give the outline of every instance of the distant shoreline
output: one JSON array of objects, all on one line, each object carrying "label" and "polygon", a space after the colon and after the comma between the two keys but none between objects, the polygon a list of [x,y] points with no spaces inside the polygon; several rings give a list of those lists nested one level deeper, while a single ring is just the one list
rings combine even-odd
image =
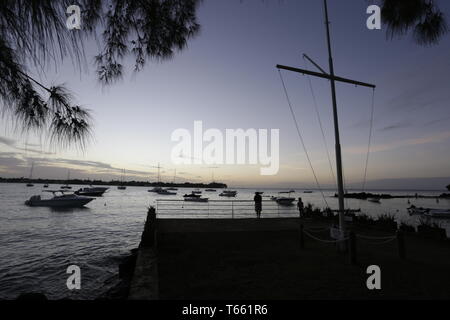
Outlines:
[{"label": "distant shoreline", "polygon": [[194,183],[190,182],[178,183],[152,182],[136,181],[132,181],[124,182],[112,180],[113,181],[91,180],[82,180],[78,179],[64,180],[42,179],[13,178],[12,178],[0,178],[0,183],[20,183],[27,184],[25,183],[42,184],[59,184],[66,185],[64,184],[75,185],[97,185],[120,186],[156,187],[154,186],[167,187],[192,188],[214,188],[221,189],[228,188],[226,184],[218,182],[206,183]]}]

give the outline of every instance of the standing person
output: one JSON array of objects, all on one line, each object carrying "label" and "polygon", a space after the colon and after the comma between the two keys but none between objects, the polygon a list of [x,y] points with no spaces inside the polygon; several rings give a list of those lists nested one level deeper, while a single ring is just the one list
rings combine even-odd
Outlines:
[{"label": "standing person", "polygon": [[297,207],[299,211],[299,217],[302,218],[304,214],[304,205],[302,201],[302,199],[300,196],[298,199]]},{"label": "standing person", "polygon": [[259,217],[260,219],[262,208],[262,198],[259,192],[255,192],[254,200],[255,204],[255,211],[258,219]]}]

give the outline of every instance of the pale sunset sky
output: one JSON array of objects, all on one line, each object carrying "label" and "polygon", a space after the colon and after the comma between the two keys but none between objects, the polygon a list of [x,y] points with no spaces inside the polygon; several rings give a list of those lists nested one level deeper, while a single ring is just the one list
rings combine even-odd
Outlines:
[{"label": "pale sunset sky", "polygon": [[[233,186],[254,187],[316,187],[288,107],[276,65],[281,64],[315,70],[301,58],[305,52],[328,71],[328,64],[322,1],[310,0],[260,1],[246,0],[206,0],[198,8],[198,18],[201,28],[200,34],[189,42],[188,47],[169,61],[149,63],[144,70],[136,74],[132,73],[132,59],[128,60],[123,81],[105,88],[97,80],[92,58],[100,51],[96,42],[92,41],[86,47],[88,70],[81,72],[68,59],[56,69],[52,64],[44,75],[30,69],[32,74],[47,85],[65,83],[75,94],[78,102],[91,110],[94,120],[94,138],[83,153],[74,149],[63,150],[52,148],[44,136],[21,135],[6,116],[0,122],[0,177],[27,177],[34,161],[34,178],[64,179],[69,168],[72,178],[119,179],[123,167],[127,172],[126,180],[155,181],[159,162],[163,181],[172,181],[175,168],[178,182],[191,181],[211,182],[213,172],[215,179]],[[450,178],[450,36],[445,36],[438,46],[428,47],[417,46],[410,35],[389,40],[384,30],[368,30],[366,26],[368,1],[359,0],[329,0],[329,8],[336,75],[378,85],[375,92],[375,108],[372,147],[367,176],[369,180],[404,179],[404,187],[420,188],[420,178]],[[260,165],[175,165],[171,160],[171,150],[177,144],[171,141],[171,133],[180,127],[192,131],[195,120],[202,121],[205,129],[280,129],[280,170],[276,176],[260,176]],[[358,185],[363,178],[369,131],[372,89],[338,83],[337,90],[345,178],[347,183]],[[312,163],[322,186],[333,186],[332,176],[307,77],[282,71]],[[334,168],[334,138],[329,81],[322,79],[312,79],[313,87]],[[438,5],[450,18],[450,2],[438,1]]]}]

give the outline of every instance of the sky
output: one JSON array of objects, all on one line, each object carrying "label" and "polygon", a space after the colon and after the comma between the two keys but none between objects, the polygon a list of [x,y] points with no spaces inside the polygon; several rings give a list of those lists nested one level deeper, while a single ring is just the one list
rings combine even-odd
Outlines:
[{"label": "sky", "polygon": [[[127,72],[121,82],[105,88],[97,80],[91,59],[99,52],[98,44],[92,41],[85,46],[89,69],[80,73],[68,59],[56,68],[49,65],[47,72],[33,74],[45,84],[65,83],[75,94],[78,102],[91,110],[94,118],[94,139],[83,152],[74,148],[62,150],[48,145],[46,137],[25,136],[16,131],[8,118],[0,119],[0,177],[27,177],[34,161],[33,178],[65,179],[70,168],[72,178],[120,179],[122,169],[126,169],[126,180],[156,181],[159,162],[163,181],[172,181],[176,170],[176,182],[197,181],[209,182],[213,179],[235,186],[250,187],[316,187],[314,177],[296,130],[276,66],[280,64],[315,70],[301,56],[305,52],[327,71],[328,62],[322,2],[315,0],[256,1],[252,0],[205,0],[198,9],[198,20],[201,26],[201,33],[189,42],[187,48],[168,61],[150,63],[138,74],[132,72],[132,59],[125,61]],[[450,95],[448,76],[450,72],[450,36],[444,37],[440,44],[432,47],[422,47],[416,44],[410,35],[389,40],[384,30],[369,30],[366,26],[368,1],[359,0],[329,0],[333,56],[336,75],[375,84],[373,133],[367,174],[368,186],[408,188],[444,188],[444,178],[450,177]],[[279,129],[280,139],[279,153],[280,165],[277,175],[265,176],[260,174],[261,165],[176,165],[171,158],[171,151],[177,143],[171,140],[173,131],[183,128],[193,132],[194,121],[202,121],[204,129]],[[334,181],[327,155],[327,148],[335,172],[334,135],[329,81],[281,71],[312,166],[321,186],[334,187]],[[372,89],[338,83],[337,96],[345,181],[348,186],[359,187],[363,181],[369,137],[372,99]],[[437,1],[442,10],[450,17],[450,2]],[[315,108],[313,93],[326,138],[324,142]]]}]

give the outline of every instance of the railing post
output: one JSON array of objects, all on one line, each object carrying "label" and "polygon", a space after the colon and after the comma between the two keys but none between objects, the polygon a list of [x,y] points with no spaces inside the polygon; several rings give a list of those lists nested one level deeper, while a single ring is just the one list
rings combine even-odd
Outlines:
[{"label": "railing post", "polygon": [[300,227],[300,248],[303,249],[304,249],[305,245],[304,236],[304,226],[301,222]]},{"label": "railing post", "polygon": [[352,265],[356,265],[357,264],[356,249],[356,236],[354,232],[352,231],[350,231],[349,236],[349,240],[348,238],[349,246],[348,244],[349,250],[349,254],[350,262]]},{"label": "railing post", "polygon": [[406,251],[404,233],[401,231],[397,231],[397,236],[398,248],[399,256],[402,260],[406,259]]}]

